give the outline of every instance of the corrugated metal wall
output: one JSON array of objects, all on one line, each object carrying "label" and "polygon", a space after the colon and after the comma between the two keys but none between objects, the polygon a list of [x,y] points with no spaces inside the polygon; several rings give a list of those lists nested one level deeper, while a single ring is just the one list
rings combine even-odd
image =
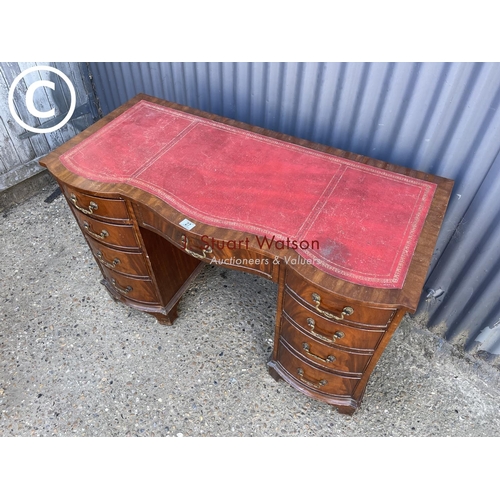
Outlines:
[{"label": "corrugated metal wall", "polygon": [[446,220],[436,249],[426,288],[416,318],[431,329],[468,350],[475,349],[496,364],[500,350],[500,223],[500,64],[496,63],[90,63],[103,113],[107,113],[139,92],[146,93],[246,122],[372,157],[454,179],[456,183]]}]

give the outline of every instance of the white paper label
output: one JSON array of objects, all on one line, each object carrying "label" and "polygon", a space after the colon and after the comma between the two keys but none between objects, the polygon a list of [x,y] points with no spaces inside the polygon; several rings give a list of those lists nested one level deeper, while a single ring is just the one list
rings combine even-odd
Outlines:
[{"label": "white paper label", "polygon": [[195,224],[187,219],[185,219],[179,223],[179,225],[188,230],[190,230],[195,227]]}]

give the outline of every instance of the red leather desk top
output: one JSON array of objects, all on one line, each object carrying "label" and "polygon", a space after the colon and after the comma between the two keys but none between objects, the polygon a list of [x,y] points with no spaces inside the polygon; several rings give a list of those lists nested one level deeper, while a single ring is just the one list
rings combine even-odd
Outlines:
[{"label": "red leather desk top", "polygon": [[[60,161],[72,172],[90,179],[110,183],[124,182],[155,195],[187,216],[204,223],[223,228],[240,230],[270,239],[302,243],[296,251],[305,259],[310,259],[316,267],[330,274],[354,283],[379,288],[401,288],[436,188],[434,184],[280,141],[145,101],[141,101],[62,156]],[[313,248],[313,241],[318,241],[319,249]]]}]

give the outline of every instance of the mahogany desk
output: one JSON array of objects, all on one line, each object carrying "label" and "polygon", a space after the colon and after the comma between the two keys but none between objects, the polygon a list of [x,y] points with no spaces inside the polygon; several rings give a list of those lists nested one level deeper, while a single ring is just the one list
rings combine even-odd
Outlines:
[{"label": "mahogany desk", "polygon": [[45,157],[41,162],[56,178],[102,272],[104,285],[114,299],[155,316],[161,324],[173,324],[179,299],[204,264],[209,263],[253,273],[278,283],[279,288],[273,353],[268,365],[272,377],[284,380],[306,395],[336,406],[340,412],[352,414],[361,402],[370,374],[405,313],[415,312],[453,185],[453,181],[371,159],[230,120],[145,95],[140,94]]}]

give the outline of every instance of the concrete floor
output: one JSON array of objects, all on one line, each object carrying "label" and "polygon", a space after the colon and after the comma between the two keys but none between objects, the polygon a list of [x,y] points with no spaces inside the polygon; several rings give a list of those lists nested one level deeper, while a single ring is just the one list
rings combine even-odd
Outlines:
[{"label": "concrete floor", "polygon": [[266,361],[271,350],[277,285],[251,275],[208,266],[181,300],[178,320],[173,327],[160,326],[153,318],[113,302],[99,282],[101,275],[62,196],[49,203],[43,201],[56,190],[53,183],[25,202],[0,214],[1,323],[0,328],[0,436],[500,436],[500,390],[498,371],[481,361],[465,355],[406,317],[372,375],[361,407],[353,417],[340,415],[330,406],[307,398],[284,383],[274,381],[267,372]]}]

